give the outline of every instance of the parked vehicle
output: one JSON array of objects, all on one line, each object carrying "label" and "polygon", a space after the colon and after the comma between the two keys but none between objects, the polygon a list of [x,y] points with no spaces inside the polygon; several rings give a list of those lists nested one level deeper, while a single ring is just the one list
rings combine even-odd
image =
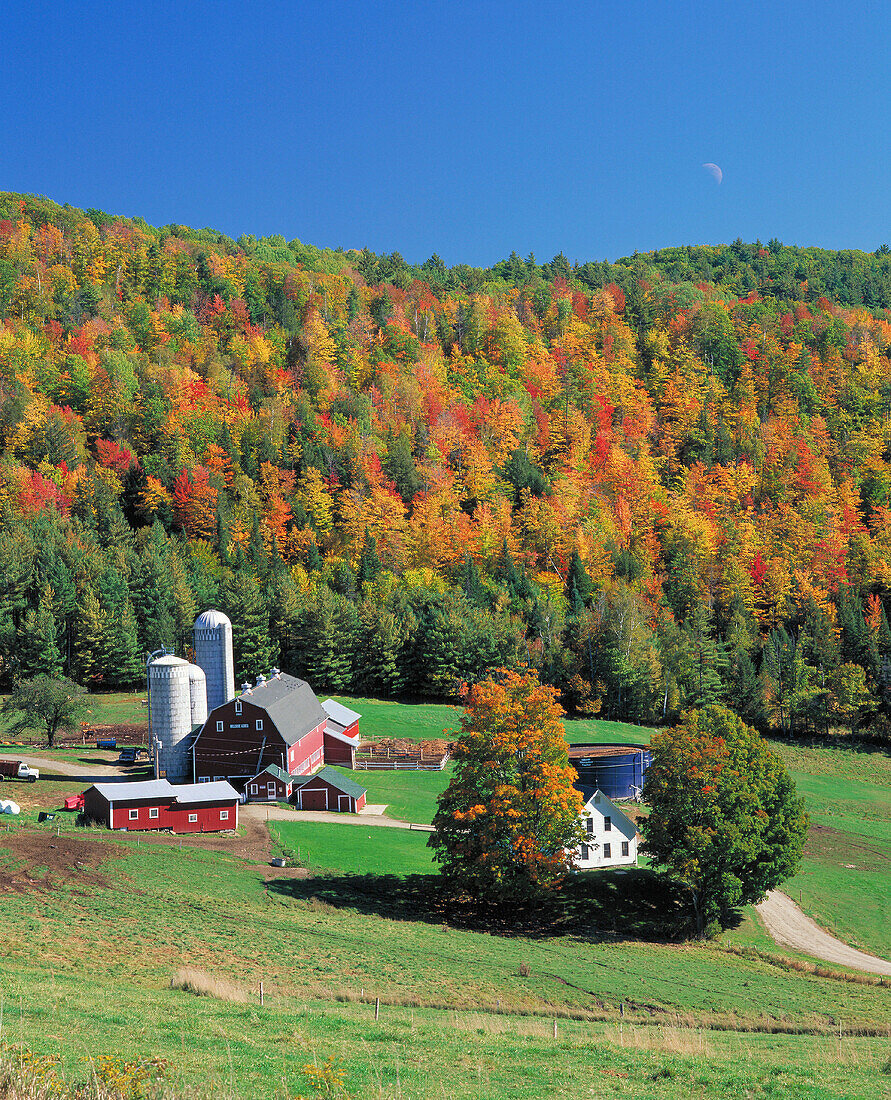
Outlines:
[{"label": "parked vehicle", "polygon": [[117,742],[115,738],[96,739],[96,749],[113,749],[117,748]]},{"label": "parked vehicle", "polygon": [[14,778],[34,782],[38,779],[40,774],[38,769],[31,767],[22,761],[12,760],[0,760],[0,781],[7,778]]},{"label": "parked vehicle", "polygon": [[118,763],[135,763],[148,756],[146,750],[140,747],[124,747],[120,752],[118,759]]}]

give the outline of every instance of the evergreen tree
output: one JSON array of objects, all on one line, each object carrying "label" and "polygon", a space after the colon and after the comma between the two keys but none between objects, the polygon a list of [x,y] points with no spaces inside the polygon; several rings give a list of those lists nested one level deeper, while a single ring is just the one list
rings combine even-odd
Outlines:
[{"label": "evergreen tree", "polygon": [[256,578],[245,571],[229,573],[224,583],[222,593],[224,608],[232,622],[236,683],[253,682],[259,674],[266,674],[276,663],[279,648],[270,637],[270,620],[269,611]]},{"label": "evergreen tree", "polygon": [[373,582],[383,568],[376,550],[376,541],[367,529],[362,550],[360,556],[356,579],[357,588],[361,591],[364,584]]},{"label": "evergreen tree", "polygon": [[63,664],[61,654],[57,643],[55,618],[53,611],[52,588],[47,583],[41,592],[37,609],[30,609],[25,616],[17,650],[20,671],[23,677],[28,678],[41,674],[54,678],[61,676]]}]

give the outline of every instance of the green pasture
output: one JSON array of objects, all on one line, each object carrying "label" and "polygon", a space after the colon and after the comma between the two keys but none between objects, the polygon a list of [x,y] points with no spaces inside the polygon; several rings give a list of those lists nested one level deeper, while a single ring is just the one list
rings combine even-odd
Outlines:
[{"label": "green pasture", "polygon": [[74,1081],[91,1079],[90,1057],[107,1052],[129,1061],[155,1056],[169,1060],[167,1079],[180,1095],[227,1100],[315,1095],[306,1069],[333,1059],[343,1090],[329,1093],[350,1100],[452,1100],[577,1100],[629,1096],[659,1100],[686,1100],[690,1097],[768,1097],[772,1100],[855,1100],[888,1097],[887,1041],[870,1038],[724,1033],[691,1028],[559,1020],[555,1039],[552,1019],[384,1005],[376,1022],[374,1004],[292,997],[267,986],[262,1010],[253,983],[245,1004],[200,996],[158,985],[137,987],[122,980],[110,997],[93,995],[87,1011],[82,984],[75,975],[34,972],[13,967],[3,974],[5,1038],[11,1045],[23,1037],[37,1051],[62,1053],[64,1070]]}]

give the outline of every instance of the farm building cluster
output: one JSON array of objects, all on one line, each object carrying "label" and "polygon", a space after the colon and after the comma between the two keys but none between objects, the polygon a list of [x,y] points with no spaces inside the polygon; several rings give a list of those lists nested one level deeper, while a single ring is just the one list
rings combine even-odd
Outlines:
[{"label": "farm building cluster", "polygon": [[235,692],[231,621],[222,613],[213,609],[200,615],[194,625],[195,664],[161,650],[150,658],[147,669],[150,741],[155,780],[141,783],[96,784],[85,793],[85,814],[114,828],[215,831],[237,827],[237,806],[240,801],[292,801],[298,808],[357,813],[365,806],[365,789],[330,765],[354,769],[359,745],[359,714],[331,699],[320,702],[308,683],[274,668]]},{"label": "farm building cluster", "polygon": [[[97,783],[82,795],[84,813],[114,829],[170,829],[177,832],[235,830],[241,802],[291,802],[297,809],[358,813],[365,807],[366,789],[337,769],[395,768],[442,769],[451,751],[447,741],[404,742],[388,739],[362,746],[359,734],[360,714],[331,699],[320,701],[308,683],[274,668],[235,691],[231,621],[218,610],[201,613],[194,625],[194,664],[164,651],[152,655],[147,666],[151,753],[155,779],[132,783]],[[585,840],[575,855],[580,869],[636,864],[637,834],[634,823],[612,801],[639,798],[650,757],[649,750],[639,746],[578,744],[570,746],[569,757],[578,774],[577,789],[582,793]]]}]

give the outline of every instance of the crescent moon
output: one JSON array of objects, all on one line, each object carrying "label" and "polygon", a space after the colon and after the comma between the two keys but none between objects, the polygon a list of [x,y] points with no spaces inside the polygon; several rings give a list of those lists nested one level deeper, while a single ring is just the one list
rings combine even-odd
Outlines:
[{"label": "crescent moon", "polygon": [[719,186],[722,183],[723,175],[721,168],[717,165],[710,162],[706,162],[702,166],[713,178]]}]

